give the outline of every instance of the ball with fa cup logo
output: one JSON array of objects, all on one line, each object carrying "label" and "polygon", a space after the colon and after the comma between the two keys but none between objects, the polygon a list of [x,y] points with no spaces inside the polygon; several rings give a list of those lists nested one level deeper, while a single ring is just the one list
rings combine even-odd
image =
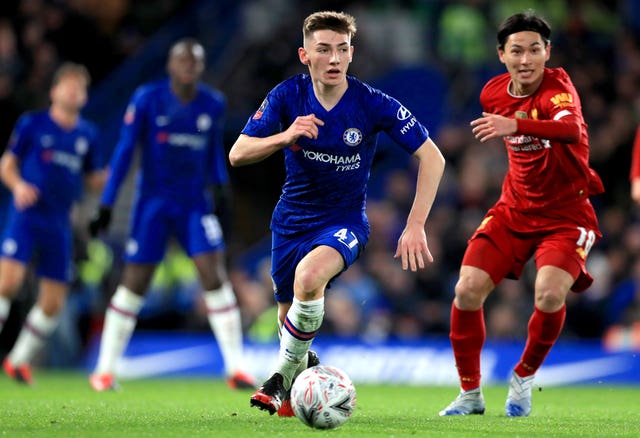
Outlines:
[{"label": "ball with fa cup logo", "polygon": [[331,429],[339,427],[351,417],[356,403],[356,390],[350,378],[344,371],[332,366],[319,365],[307,369],[296,378],[291,389],[291,404],[296,417],[308,426],[319,429]]}]

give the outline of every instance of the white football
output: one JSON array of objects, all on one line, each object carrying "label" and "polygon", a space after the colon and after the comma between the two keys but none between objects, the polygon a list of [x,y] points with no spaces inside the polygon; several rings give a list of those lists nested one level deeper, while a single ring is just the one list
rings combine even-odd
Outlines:
[{"label": "white football", "polygon": [[336,428],[345,423],[352,415],[356,402],[356,390],[350,378],[344,371],[332,366],[319,365],[304,370],[295,380],[291,390],[291,404],[296,417],[308,426],[319,429],[331,429]]}]

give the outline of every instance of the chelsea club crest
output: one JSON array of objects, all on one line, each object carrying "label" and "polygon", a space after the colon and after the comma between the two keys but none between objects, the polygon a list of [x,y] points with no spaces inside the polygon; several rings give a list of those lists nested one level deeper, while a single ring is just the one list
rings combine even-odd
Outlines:
[{"label": "chelsea club crest", "polygon": [[348,128],[343,134],[343,141],[349,146],[356,146],[360,144],[362,140],[362,134],[360,130],[356,128]]}]

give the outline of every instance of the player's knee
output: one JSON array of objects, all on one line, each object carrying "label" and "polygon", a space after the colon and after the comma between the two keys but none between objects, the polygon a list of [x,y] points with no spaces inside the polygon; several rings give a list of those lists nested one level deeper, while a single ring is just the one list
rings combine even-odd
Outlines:
[{"label": "player's knee", "polygon": [[7,277],[0,279],[0,295],[7,298],[11,299],[15,297],[22,284],[22,281],[16,278]]},{"label": "player's knee", "polygon": [[559,289],[559,288],[548,287],[546,288],[540,288],[535,291],[535,306],[539,309],[545,312],[554,312],[560,309],[564,305],[566,297],[566,292]]},{"label": "player's knee", "polygon": [[321,287],[322,283],[320,279],[321,274],[318,270],[311,268],[296,271],[295,282],[295,291],[296,295],[303,295],[306,299],[311,299],[317,289]]},{"label": "player's knee", "polygon": [[38,304],[44,314],[49,317],[54,317],[60,314],[63,308],[65,301],[65,296],[55,297],[56,298],[51,297],[47,299],[39,299]]},{"label": "player's knee", "polygon": [[301,301],[306,301],[315,300],[323,296],[326,283],[322,282],[319,278],[308,271],[304,271],[303,275],[296,275],[294,290],[294,296]]},{"label": "player's knee", "polygon": [[463,310],[476,310],[480,308],[489,292],[486,283],[482,281],[478,278],[473,276],[463,275],[459,279],[455,287],[455,299],[457,307]]}]

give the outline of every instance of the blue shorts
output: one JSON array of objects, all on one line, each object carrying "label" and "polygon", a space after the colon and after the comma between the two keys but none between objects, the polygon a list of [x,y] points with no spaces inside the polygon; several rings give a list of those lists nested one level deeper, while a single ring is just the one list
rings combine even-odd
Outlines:
[{"label": "blue shorts", "polygon": [[168,241],[171,236],[175,237],[188,256],[192,257],[198,254],[220,250],[224,248],[222,229],[216,216],[211,213],[209,206],[204,196],[200,201],[185,205],[172,200],[154,197],[144,197],[137,200],[133,211],[130,236],[127,242],[125,258],[127,262],[157,264],[163,259]]},{"label": "blue shorts", "polygon": [[9,218],[3,237],[1,251],[2,256],[21,262],[27,265],[31,262],[35,262],[37,276],[66,283],[72,281],[72,233],[70,221],[67,217],[60,217],[44,216],[13,211]]},{"label": "blue shorts", "polygon": [[317,246],[324,245],[334,248],[342,255],[345,264],[343,271],[353,264],[362,252],[367,244],[369,235],[367,227],[361,224],[345,226],[344,224],[337,224],[316,231],[292,236],[286,236],[276,233],[272,233],[271,274],[274,285],[274,295],[277,302],[292,302],[294,294],[293,289],[295,271],[298,264],[307,254]]}]

